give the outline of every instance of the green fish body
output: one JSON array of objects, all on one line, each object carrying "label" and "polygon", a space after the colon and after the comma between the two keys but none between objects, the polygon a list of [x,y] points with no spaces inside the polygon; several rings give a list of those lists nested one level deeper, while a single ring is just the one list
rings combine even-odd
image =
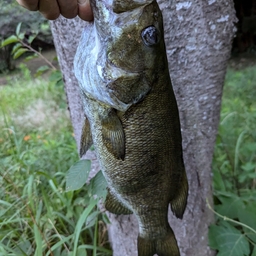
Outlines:
[{"label": "green fish body", "polygon": [[182,142],[178,109],[170,79],[164,41],[162,16],[156,1],[148,0],[101,0],[90,0],[94,14],[94,21],[83,34],[77,52],[74,63],[74,70],[80,86],[86,120],[83,128],[80,153],[82,155],[94,144],[101,167],[108,184],[108,193],[105,204],[106,209],[115,214],[135,214],[139,222],[138,256],[176,256],[180,255],[174,234],[168,222],[168,209],[169,203],[173,212],[178,218],[182,218],[187,203],[188,185],[182,155]]}]

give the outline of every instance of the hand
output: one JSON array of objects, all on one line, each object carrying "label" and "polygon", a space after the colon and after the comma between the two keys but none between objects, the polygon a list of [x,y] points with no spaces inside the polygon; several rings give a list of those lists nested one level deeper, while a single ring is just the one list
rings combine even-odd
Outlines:
[{"label": "hand", "polygon": [[73,18],[78,15],[81,19],[88,21],[89,21],[93,20],[93,16],[89,0],[16,0],[20,5],[31,11],[40,11],[47,19],[52,20],[56,19],[58,18],[60,14],[65,17],[68,18]]}]

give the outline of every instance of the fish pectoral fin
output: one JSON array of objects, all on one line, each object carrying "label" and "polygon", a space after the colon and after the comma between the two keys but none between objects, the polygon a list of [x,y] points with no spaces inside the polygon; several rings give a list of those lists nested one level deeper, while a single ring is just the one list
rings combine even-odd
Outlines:
[{"label": "fish pectoral fin", "polygon": [[90,126],[89,122],[87,118],[85,118],[84,123],[82,130],[81,138],[80,143],[80,149],[79,153],[81,158],[87,151],[90,148],[93,143],[92,138]]},{"label": "fish pectoral fin", "polygon": [[106,210],[107,210],[112,213],[119,215],[123,214],[126,215],[134,213],[130,210],[121,202],[110,192],[110,189],[107,194],[106,200],[105,202],[105,206]]},{"label": "fish pectoral fin", "polygon": [[170,203],[172,211],[176,217],[182,219],[187,203],[188,191],[188,183],[186,173],[184,168],[184,170],[182,173],[182,177],[181,175],[179,190],[176,197],[173,199],[172,199]]},{"label": "fish pectoral fin", "polygon": [[174,234],[171,228],[169,227],[167,232],[165,236],[161,238],[154,239],[150,239],[142,238],[140,235],[138,238],[138,256],[147,256],[156,254],[159,256],[180,256],[180,254],[176,239]]},{"label": "fish pectoral fin", "polygon": [[112,109],[108,114],[108,115],[103,118],[102,118],[101,122],[102,126],[102,140],[107,149],[115,158],[124,160],[125,154],[125,137],[122,124],[114,109]]}]

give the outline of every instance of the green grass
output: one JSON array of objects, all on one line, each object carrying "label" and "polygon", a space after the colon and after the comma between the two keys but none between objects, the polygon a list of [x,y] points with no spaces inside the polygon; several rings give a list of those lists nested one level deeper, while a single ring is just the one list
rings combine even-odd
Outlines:
[{"label": "green grass", "polygon": [[[250,190],[256,188],[256,67],[251,67],[240,71],[228,70],[224,90],[221,115],[221,119],[218,133],[213,165],[213,169],[216,175],[215,184],[215,190],[228,191],[233,191],[239,195],[243,191],[247,189]],[[216,180],[221,174],[222,178],[222,182],[220,183]]]},{"label": "green grass", "polygon": [[97,210],[96,206],[90,199],[86,187],[74,192],[65,192],[65,176],[68,170],[78,159],[76,144],[72,134],[72,130],[65,104],[63,88],[47,81],[42,79],[31,79],[28,71],[24,69],[23,76],[13,79],[9,78],[6,85],[0,87],[0,255],[52,255],[56,256],[75,255],[86,255],[90,256],[103,255],[111,255],[107,241],[106,232],[99,232],[105,229],[107,218]]},{"label": "green grass", "polygon": [[[256,163],[256,66],[238,70],[229,69],[227,73],[223,96],[221,118],[215,149],[213,164],[213,179],[215,208],[216,212],[225,218],[218,216],[216,224],[210,227],[209,238],[211,247],[218,250],[218,255],[237,255],[256,256]],[[217,239],[221,235],[221,239]],[[232,250],[233,254],[229,254]]]}]

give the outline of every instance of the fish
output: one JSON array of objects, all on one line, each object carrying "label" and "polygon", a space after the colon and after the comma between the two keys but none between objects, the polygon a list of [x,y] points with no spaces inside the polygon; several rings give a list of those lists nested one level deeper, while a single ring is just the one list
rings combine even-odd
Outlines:
[{"label": "fish", "polygon": [[178,108],[169,73],[164,37],[162,14],[156,1],[152,0],[91,0],[91,5],[94,17],[94,21],[88,25],[82,34],[74,60],[74,72],[79,84],[85,119],[81,137],[80,156],[84,155],[89,148],[94,145],[101,169],[108,185],[105,207],[109,212],[116,214],[135,214],[138,221],[139,234],[137,242],[138,256],[180,256],[179,248],[173,231],[168,221],[168,209],[170,205],[172,211],[177,218],[182,218],[186,207],[188,194],[188,183],[183,159],[181,129]]}]

